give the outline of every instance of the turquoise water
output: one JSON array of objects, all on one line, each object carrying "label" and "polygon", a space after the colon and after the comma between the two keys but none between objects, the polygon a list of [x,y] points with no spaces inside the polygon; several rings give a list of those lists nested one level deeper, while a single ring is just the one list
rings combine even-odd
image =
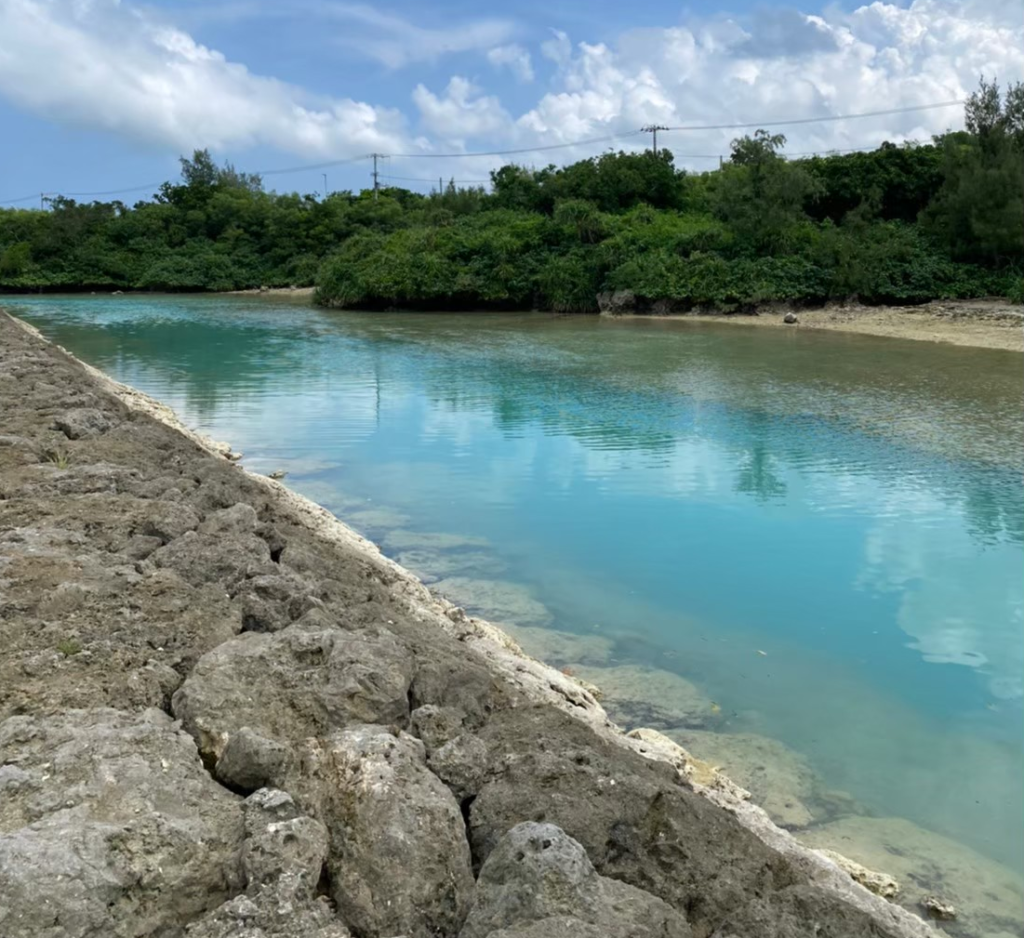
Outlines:
[{"label": "turquoise water", "polygon": [[830,787],[848,792],[871,814],[905,817],[1019,870],[1024,866],[1022,703],[1024,696],[1024,409],[1020,355],[847,335],[683,323],[517,315],[361,314],[318,311],[296,303],[260,298],[12,297],[4,304],[77,355],[175,407],[187,424],[233,444],[255,470],[288,469],[287,484],[334,509],[425,575],[450,573],[522,588],[493,603],[481,589],[480,611],[511,619],[522,596],[520,621],[614,641],[615,659],[677,672],[720,704],[723,728],[767,735],[804,754]]}]

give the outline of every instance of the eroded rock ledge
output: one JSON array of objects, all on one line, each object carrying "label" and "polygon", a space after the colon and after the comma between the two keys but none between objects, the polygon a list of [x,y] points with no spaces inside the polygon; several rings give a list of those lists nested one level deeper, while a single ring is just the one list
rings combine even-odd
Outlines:
[{"label": "eroded rock ledge", "polygon": [[703,775],[682,749],[654,732],[620,733],[582,684],[523,655],[507,635],[444,601],[321,508],[237,467],[179,425],[166,409],[95,372],[0,313],[0,904],[0,934],[7,938],[242,938],[538,938],[569,936],[897,938],[932,934],[920,920],[864,890],[827,858],[799,846],[721,776]]}]

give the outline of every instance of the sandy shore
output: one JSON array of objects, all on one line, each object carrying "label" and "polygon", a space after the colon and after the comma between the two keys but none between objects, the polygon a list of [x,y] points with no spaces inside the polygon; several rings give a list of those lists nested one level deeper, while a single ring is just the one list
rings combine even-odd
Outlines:
[{"label": "sandy shore", "polygon": [[914,307],[872,307],[853,305],[797,310],[792,310],[799,321],[795,324],[785,324],[786,309],[761,312],[757,316],[685,315],[658,317],[693,322],[721,323],[736,326],[782,328],[793,330],[824,330],[894,338],[947,343],[960,346],[1024,352],[1024,309],[996,299],[952,302],[940,301]]}]

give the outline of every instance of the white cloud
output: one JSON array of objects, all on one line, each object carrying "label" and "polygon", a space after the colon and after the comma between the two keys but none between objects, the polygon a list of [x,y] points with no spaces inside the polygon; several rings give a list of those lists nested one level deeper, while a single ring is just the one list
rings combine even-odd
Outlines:
[{"label": "white cloud", "polygon": [[487,137],[499,133],[508,128],[511,120],[510,116],[502,107],[497,97],[479,95],[479,89],[465,78],[454,76],[450,80],[443,97],[437,96],[421,84],[417,86],[412,95],[414,102],[419,110],[423,124],[429,133],[448,141],[461,141],[471,138]]},{"label": "white cloud", "polygon": [[[981,72],[1010,82],[1024,77],[1019,51],[1024,44],[1024,22],[1010,4],[955,0],[914,0],[908,7],[877,1],[848,13],[834,8],[820,17],[780,10],[758,14],[748,24],[726,17],[692,22],[683,27],[632,29],[611,45],[580,43],[574,48],[561,32],[542,46],[545,56],[558,64],[556,87],[517,121],[522,131],[556,141],[629,130],[650,122],[677,125],[782,120],[792,117],[835,115],[960,99],[976,87]],[[924,137],[961,123],[961,110],[957,107],[872,119],[784,128],[793,151],[854,147]],[[665,145],[680,152],[726,153],[735,131],[664,135]]]},{"label": "white cloud", "polygon": [[313,7],[317,13],[335,19],[357,22],[370,29],[374,34],[344,37],[340,41],[346,46],[375,58],[391,68],[399,68],[413,63],[432,61],[449,54],[473,51],[483,51],[507,40],[515,31],[514,25],[507,20],[488,19],[462,24],[448,23],[438,28],[427,28],[416,25],[400,17],[363,4],[339,3],[322,3]]},{"label": "white cloud", "polygon": [[[315,158],[348,156],[371,150],[396,153],[456,148],[521,149],[628,133],[647,123],[678,125],[780,120],[792,117],[824,116],[924,104],[964,97],[983,73],[1007,82],[1024,78],[1024,25],[1012,0],[913,0],[905,6],[878,0],[850,11],[834,8],[815,16],[778,8],[741,19],[721,15],[669,27],[631,30],[606,43],[572,42],[567,34],[554,30],[539,50],[551,70],[547,92],[516,116],[497,97],[457,75],[441,94],[416,84],[411,96],[420,121],[420,137],[408,140],[406,116],[397,110],[341,97],[314,97],[292,84],[253,73],[144,8],[115,0],[0,0],[0,93],[21,107],[62,122],[97,128],[181,150],[201,145],[236,152],[260,143]],[[342,41],[391,67],[435,60],[447,53],[474,51],[525,81],[534,73],[530,51],[514,41],[515,25],[498,18],[429,29],[363,4],[297,0],[295,5],[267,7],[262,0],[243,0],[231,6],[232,16],[311,16],[318,25],[344,24],[349,33]],[[784,127],[790,152],[830,150],[921,138],[962,124],[960,107],[868,119]],[[667,133],[658,141],[676,152],[678,164],[706,168],[716,163],[685,154],[725,154],[736,131]],[[460,176],[484,176],[500,159],[468,159],[419,169]],[[565,162],[591,155],[604,145],[516,155],[525,163]],[[648,139],[635,135],[620,145],[641,147]]]},{"label": "white cloud", "polygon": [[21,107],[60,121],[100,129],[184,151],[194,147],[243,148],[262,143],[299,154],[339,156],[400,147],[405,120],[399,112],[344,98],[316,99],[289,83],[251,73],[246,67],[199,43],[186,33],[114,0],[71,2],[67,0],[1,0],[0,5],[0,93]]},{"label": "white cloud", "polygon": [[530,53],[519,44],[509,44],[491,49],[487,54],[488,60],[496,67],[508,67],[520,82],[527,83],[533,81],[534,73]]}]

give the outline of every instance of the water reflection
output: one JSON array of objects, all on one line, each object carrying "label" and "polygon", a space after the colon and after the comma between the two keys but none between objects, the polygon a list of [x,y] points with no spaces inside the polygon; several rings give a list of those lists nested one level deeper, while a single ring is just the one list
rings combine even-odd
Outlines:
[{"label": "water reflection", "polygon": [[[125,297],[121,301],[49,298],[11,304],[76,353],[179,408],[187,421],[229,440],[267,468],[288,467],[290,483],[353,519],[387,547],[451,586],[490,596],[506,614],[518,587],[545,604],[557,628],[587,635],[598,624],[623,660],[671,669],[742,716],[744,732],[781,739],[813,761],[816,769],[880,813],[890,810],[965,840],[1007,862],[1022,863],[1020,716],[1024,683],[1023,499],[1024,423],[1018,355],[839,336],[777,336],[769,331],[526,316],[333,314],[253,300]],[[985,769],[956,780],[966,752]],[[499,570],[501,588],[482,585]]]}]

